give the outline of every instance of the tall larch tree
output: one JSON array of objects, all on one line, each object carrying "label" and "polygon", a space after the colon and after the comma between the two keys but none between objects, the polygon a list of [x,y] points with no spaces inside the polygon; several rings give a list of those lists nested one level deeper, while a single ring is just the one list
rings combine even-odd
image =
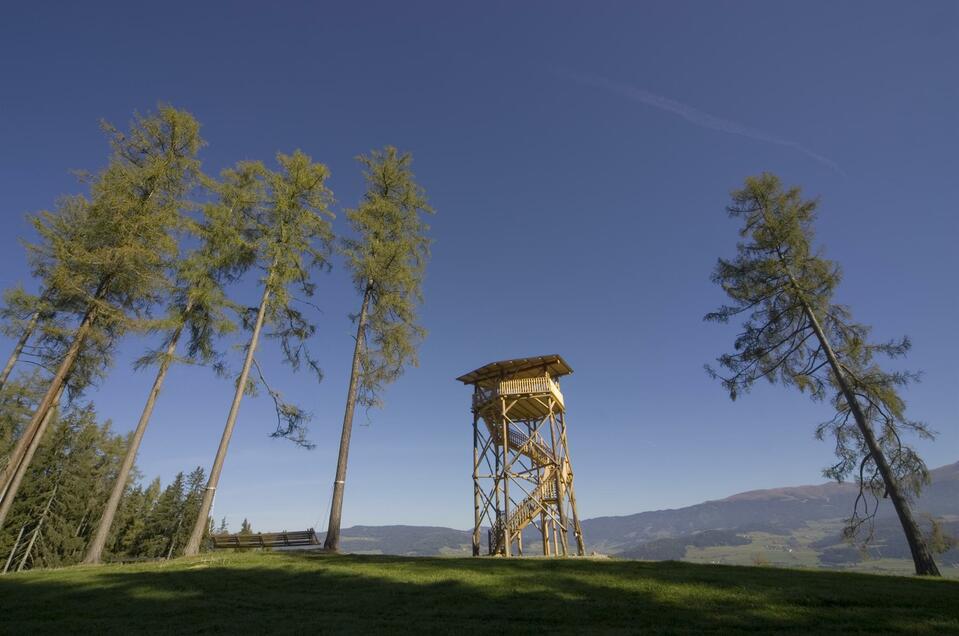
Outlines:
[{"label": "tall larch tree", "polygon": [[[0,505],[0,528],[17,489],[12,486],[18,472],[22,474],[28,467],[23,460],[50,410],[54,407],[84,347],[98,346],[108,353],[119,336],[159,300],[168,288],[166,273],[178,252],[175,230],[183,225],[184,198],[193,186],[199,172],[198,152],[202,144],[197,121],[189,114],[164,105],[154,114],[136,117],[127,133],[105,123],[103,127],[110,139],[112,152],[108,165],[90,180],[90,198],[78,196],[62,200],[56,213],[42,212],[33,219],[40,241],[28,247],[35,276],[50,285],[45,291],[57,312],[76,316],[69,343],[57,366],[47,390],[31,420],[12,451],[0,478],[3,501]],[[108,355],[100,361],[103,367],[110,360]]]},{"label": "tall larch tree", "polygon": [[853,321],[849,309],[832,301],[841,277],[839,267],[813,248],[813,227],[818,201],[803,199],[799,188],[784,189],[777,177],[769,173],[747,179],[743,188],[732,193],[728,214],[742,223],[736,257],[718,261],[712,278],[734,302],[706,315],[707,320],[723,323],[741,319],[743,326],[734,343],[734,352],[719,357],[720,372],[706,366],[713,377],[720,377],[732,400],[750,389],[757,380],[764,379],[800,389],[818,400],[830,400],[836,417],[818,427],[817,437],[833,436],[838,462],[823,472],[837,481],[852,477],[860,487],[847,528],[847,536],[853,536],[863,524],[872,524],[880,497],[887,497],[892,503],[906,536],[918,575],[940,575],[911,509],[910,500],[928,480],[927,467],[915,451],[902,440],[907,432],[929,439],[933,435],[923,423],[907,419],[900,389],[917,377],[912,373],[883,370],[876,356],[901,357],[911,348],[908,338],[880,344],[870,341],[870,327]]},{"label": "tall larch tree", "polygon": [[186,361],[195,364],[210,364],[217,361],[218,353],[215,347],[215,339],[233,330],[235,325],[226,317],[225,310],[231,305],[224,292],[223,284],[234,281],[251,263],[251,254],[243,239],[242,216],[229,209],[224,215],[214,203],[205,207],[208,214],[200,223],[189,223],[192,235],[199,241],[199,246],[176,263],[167,319],[158,322],[155,327],[165,333],[161,350],[150,352],[137,361],[138,367],[157,365],[155,378],[104,510],[100,518],[96,533],[87,550],[86,563],[100,562],[121,499],[126,489],[137,454],[171,363],[175,360],[178,344],[184,334],[188,335]]},{"label": "tall larch tree", "polygon": [[341,248],[351,272],[355,288],[362,298],[359,311],[354,317],[357,326],[352,364],[345,408],[325,549],[338,551],[349,450],[356,404],[369,408],[379,405],[382,389],[402,374],[406,366],[417,362],[416,348],[426,332],[418,323],[417,310],[422,301],[422,283],[430,245],[423,214],[432,213],[424,191],[416,182],[411,168],[412,156],[391,146],[358,158],[364,169],[367,190],[359,206],[346,212],[355,237],[343,239]]},{"label": "tall larch tree", "polygon": [[[333,197],[325,184],[329,172],[323,164],[315,163],[304,153],[297,151],[290,155],[278,154],[279,171],[271,171],[259,162],[244,162],[223,174],[219,210],[223,212],[234,205],[233,214],[242,214],[247,221],[245,237],[258,268],[263,272],[261,298],[249,321],[251,331],[234,396],[185,554],[196,555],[208,526],[208,518],[243,396],[251,387],[250,375],[255,366],[261,383],[266,384],[254,357],[262,334],[280,341],[285,360],[296,369],[304,362],[319,374],[319,367],[304,344],[316,330],[296,305],[298,292],[310,297],[314,294],[313,270],[328,267],[328,257],[333,238],[329,207]],[[298,408],[283,401],[278,391],[267,385],[266,389],[276,404],[278,421],[276,436],[286,436],[305,446],[304,426],[308,416]]]}]

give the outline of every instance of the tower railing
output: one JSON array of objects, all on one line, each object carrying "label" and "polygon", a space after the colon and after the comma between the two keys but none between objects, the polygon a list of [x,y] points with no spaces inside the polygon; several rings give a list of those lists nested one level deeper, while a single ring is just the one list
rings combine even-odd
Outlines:
[{"label": "tower railing", "polygon": [[477,387],[473,396],[473,409],[479,408],[494,399],[503,396],[531,394],[551,394],[561,407],[564,407],[564,401],[558,383],[548,376],[540,376],[527,378],[516,378],[502,381],[491,387],[487,388]]}]

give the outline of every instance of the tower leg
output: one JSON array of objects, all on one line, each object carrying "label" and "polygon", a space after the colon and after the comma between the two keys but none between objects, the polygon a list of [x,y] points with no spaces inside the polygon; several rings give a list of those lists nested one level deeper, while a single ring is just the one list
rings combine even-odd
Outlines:
[{"label": "tower leg", "polygon": [[582,529],[580,523],[577,511],[576,500],[572,479],[569,486],[569,493],[571,506],[571,510],[573,518],[574,531],[577,543],[577,552],[579,556],[585,556],[586,552]]},{"label": "tower leg", "polygon": [[[555,402],[550,397],[550,412],[549,416],[550,424],[550,432],[553,449],[554,458],[556,462],[555,466],[557,499],[557,507],[559,516],[561,536],[555,538],[562,543],[562,556],[568,556],[568,542],[567,538],[568,526],[565,503],[566,499],[565,482],[562,469],[567,461],[565,453],[565,443],[557,444],[557,415],[554,414]],[[563,441],[563,437],[559,434],[559,439]],[[561,554],[558,549],[555,554]],[[559,419],[562,423],[562,415]]]},{"label": "tower leg", "polygon": [[548,528],[545,514],[541,513],[540,518],[542,539],[543,555],[546,556],[550,556],[549,541]]},{"label": "tower leg", "polygon": [[479,461],[480,463],[479,449],[478,416],[474,411],[473,424],[473,473],[474,495],[474,527],[472,537],[472,554],[474,557],[479,556],[480,552],[481,500],[481,487],[479,481]]},{"label": "tower leg", "polygon": [[560,533],[558,530],[557,523],[554,518],[551,522],[553,526],[553,553],[558,556],[560,552],[559,551],[559,543]]},{"label": "tower leg", "polygon": [[501,526],[502,518],[501,492],[502,486],[501,454],[493,439],[491,447],[494,457],[494,487],[495,507],[493,523],[493,527],[490,534],[491,538],[489,542],[489,551],[491,555],[496,553],[496,547],[500,539],[496,532],[496,528]]},{"label": "tower leg", "polygon": [[509,491],[509,422],[506,416],[506,399],[501,397],[502,435],[502,447],[503,451],[502,474],[502,480],[504,496],[503,507],[503,537],[504,554],[507,558],[511,556],[512,538],[509,526],[509,510],[510,506]]},{"label": "tower leg", "polygon": [[561,412],[559,415],[560,437],[566,461],[569,466],[569,479],[568,490],[570,501],[571,511],[573,518],[574,533],[577,541],[577,552],[579,556],[585,556],[586,550],[581,525],[579,519],[575,496],[574,483],[574,478],[571,466],[571,462],[564,416]]}]

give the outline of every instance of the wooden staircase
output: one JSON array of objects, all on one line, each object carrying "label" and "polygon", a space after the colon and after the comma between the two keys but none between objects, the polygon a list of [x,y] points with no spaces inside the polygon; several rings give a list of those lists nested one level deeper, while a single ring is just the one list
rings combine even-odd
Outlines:
[{"label": "wooden staircase", "polygon": [[[511,511],[505,525],[511,536],[522,531],[539,514],[543,511],[540,502],[557,498],[555,475],[555,469],[551,466],[547,466],[542,473],[540,482],[530,495]],[[502,518],[500,518],[491,530],[491,553],[496,554],[504,551],[505,535]]]},{"label": "wooden staircase", "polygon": [[[543,510],[542,502],[558,500],[557,484],[558,461],[546,446],[535,439],[509,427],[507,434],[509,449],[522,454],[529,458],[535,467],[542,468],[538,483],[533,491],[509,513],[507,520],[499,517],[491,529],[490,554],[496,554],[505,552],[505,539],[508,531],[509,536],[514,536],[532,522]],[[497,445],[503,445],[503,431],[501,425],[492,424],[484,418],[491,436]],[[568,464],[565,459],[559,477],[565,484],[570,476]]]}]

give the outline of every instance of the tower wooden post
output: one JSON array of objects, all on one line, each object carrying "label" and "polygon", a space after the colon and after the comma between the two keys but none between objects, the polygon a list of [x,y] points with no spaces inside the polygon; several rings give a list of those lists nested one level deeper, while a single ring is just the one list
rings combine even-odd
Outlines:
[{"label": "tower wooden post", "polygon": [[479,467],[480,458],[479,449],[479,440],[478,417],[474,412],[473,423],[473,469],[474,493],[474,528],[472,538],[472,556],[479,556],[480,552],[480,531],[481,509],[481,501],[482,493],[478,485]]}]

